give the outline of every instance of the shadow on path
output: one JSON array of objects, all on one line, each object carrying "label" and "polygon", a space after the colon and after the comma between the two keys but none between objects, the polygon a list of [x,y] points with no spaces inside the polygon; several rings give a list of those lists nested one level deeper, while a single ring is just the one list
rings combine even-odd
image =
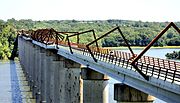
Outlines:
[{"label": "shadow on path", "polygon": [[12,98],[13,103],[22,103],[22,97],[20,89],[19,82],[16,69],[16,63],[15,62],[11,60],[10,63],[10,68],[11,80],[11,84]]}]

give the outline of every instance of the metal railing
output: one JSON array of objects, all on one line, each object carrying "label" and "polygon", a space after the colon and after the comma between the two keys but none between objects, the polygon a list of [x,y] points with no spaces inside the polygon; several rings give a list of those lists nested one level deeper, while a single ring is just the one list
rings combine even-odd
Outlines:
[{"label": "metal railing", "polygon": [[[180,83],[180,62],[178,62],[170,60],[163,59],[146,56],[142,56],[136,63],[136,64],[141,71],[148,76],[152,76],[159,79],[159,78],[165,81],[168,81],[172,83],[177,82],[175,83]],[[96,47],[92,47],[90,48],[93,54],[98,61],[102,61],[114,65],[135,71],[136,71],[131,64],[133,55],[130,53],[120,51],[116,50],[100,48],[99,46],[99,52]],[[86,45],[73,43],[72,49],[77,49],[75,50],[81,51],[81,54],[87,56],[91,57],[91,55],[86,47]],[[68,46],[68,43],[64,42],[62,42],[58,44],[60,45],[69,47]],[[136,53],[135,55],[137,55]]]},{"label": "metal railing", "polygon": [[[94,30],[91,30],[83,32],[58,32],[53,29],[41,29],[34,31],[21,31],[20,34],[24,36],[29,37],[34,40],[43,43],[47,45],[54,44],[56,44],[58,50],[58,45],[69,47],[71,53],[73,53],[73,49],[80,51],[82,55],[89,56],[93,58],[95,62],[100,61],[106,62],[107,63],[135,71],[139,72],[147,81],[149,79],[147,78],[152,76],[156,78],[171,82],[172,83],[176,82],[176,83],[180,84],[180,62],[157,58],[147,56],[143,56],[143,55],[152,45],[155,41],[151,42],[151,45],[148,45],[143,52],[138,55],[133,53],[132,49],[131,48],[126,39],[122,33],[119,27],[117,27],[98,38],[96,38]],[[112,32],[116,31],[114,30],[118,30],[120,34],[123,38],[129,49],[131,53],[124,52],[116,50],[107,49],[99,47],[98,46],[97,41],[104,37]],[[92,32],[95,40],[88,44],[87,45],[79,43],[79,34],[83,34],[88,32]],[[174,23],[170,23],[159,35],[161,35],[155,38],[157,41],[160,36],[162,36],[172,25],[180,34],[180,30],[176,27]],[[77,43],[73,43],[69,41],[69,37],[73,37],[73,36],[77,36]],[[96,46],[89,46],[94,43],[96,43]],[[66,34],[66,40],[63,35],[64,34]],[[72,35],[67,34],[72,33]]]}]

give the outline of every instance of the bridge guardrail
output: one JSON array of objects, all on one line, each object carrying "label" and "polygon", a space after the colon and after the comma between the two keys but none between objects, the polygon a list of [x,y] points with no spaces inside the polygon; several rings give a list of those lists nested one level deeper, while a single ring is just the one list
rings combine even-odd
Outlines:
[{"label": "bridge guardrail", "polygon": [[[67,32],[58,32],[53,29],[40,29],[40,30],[28,32],[21,32],[22,35],[28,37],[28,36],[32,39],[45,44],[48,45],[52,44],[56,44],[57,46],[60,45],[68,47],[81,51],[82,54],[88,56],[92,56],[98,60],[102,61],[125,68],[133,70],[139,72],[139,70],[146,76],[152,76],[156,78],[171,82],[172,83],[176,82],[176,83],[180,84],[180,62],[176,62],[174,61],[157,58],[146,56],[142,56],[137,59],[138,60],[134,62],[134,57],[137,57],[137,54],[134,54],[128,43],[127,44],[129,48],[131,53],[128,53],[115,50],[101,48],[96,45],[96,47],[89,47],[89,45],[96,42],[96,44],[98,39],[99,41],[99,37],[97,40],[95,36],[94,39],[96,40],[87,45],[81,44],[77,41],[77,43],[72,43],[68,41],[64,41],[64,38],[66,38],[60,34],[64,34],[69,33]],[[75,32],[68,32],[70,33],[76,33],[73,35],[69,35],[69,37],[81,34],[81,33]],[[106,35],[117,29],[120,30],[117,28],[115,28],[109,32],[104,35]],[[134,63],[137,67],[136,69],[132,64]],[[88,31],[84,32],[81,32],[83,33],[90,32]],[[127,42],[125,38],[124,36],[125,41]]]},{"label": "bridge guardrail", "polygon": [[[146,56],[142,56],[136,63],[142,72],[149,76],[152,76],[158,79],[160,78],[160,79],[171,82],[172,83],[176,82],[176,83],[180,84],[180,62],[176,62],[174,61],[157,58]],[[93,47],[89,49],[91,49],[93,54],[98,60],[113,64],[124,68],[128,68],[132,70],[136,71],[132,66],[131,64],[132,60],[131,61],[132,55],[133,54],[129,53],[115,50],[99,48],[99,53],[95,47],[93,49]],[[76,44],[79,46],[77,47],[73,47],[73,49],[74,49],[82,51],[82,54],[87,56],[91,56],[87,49],[85,48],[86,46],[82,44],[80,45]],[[112,50],[113,54],[109,54]],[[66,46],[68,46],[67,44]]]}]

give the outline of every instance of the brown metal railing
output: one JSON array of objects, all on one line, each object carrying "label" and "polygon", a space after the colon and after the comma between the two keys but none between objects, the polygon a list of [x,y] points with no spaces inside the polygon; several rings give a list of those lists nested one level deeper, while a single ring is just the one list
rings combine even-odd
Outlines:
[{"label": "brown metal railing", "polygon": [[[180,84],[180,62],[176,62],[174,61],[157,58],[146,56],[142,56],[136,63],[138,67],[143,73],[149,76],[154,76],[152,77],[160,78],[166,81],[168,80],[169,81],[173,83],[174,82],[179,82]],[[99,48],[99,52],[95,47],[92,47],[90,48],[94,56],[100,61],[106,62],[115,65],[125,68],[130,69],[135,71],[137,70],[133,69],[132,64],[131,66],[132,61],[131,59],[133,55],[130,53],[114,50],[109,49]],[[86,45],[80,44],[76,44],[78,45],[77,47],[73,47],[73,49],[76,49],[81,51],[83,55],[90,56],[92,56],[91,55],[86,48]],[[112,52],[111,54],[109,53]],[[60,45],[62,45],[61,43]],[[66,46],[68,46],[67,44]]]},{"label": "brown metal railing", "polygon": [[[178,62],[167,60],[162,59],[158,58],[155,58],[147,56],[142,56],[136,63],[136,64],[141,71],[148,76],[152,76],[158,78],[160,78],[166,81],[167,80],[173,83],[174,82],[179,82],[180,84],[180,62]],[[132,62],[131,58],[133,54],[124,52],[113,50],[100,48],[100,52],[92,51],[92,52],[99,61],[101,61],[109,63],[125,68],[133,70],[132,68],[133,68],[131,64]],[[87,49],[83,49],[83,55],[90,56],[91,56]],[[115,54],[110,55],[109,53],[111,51]],[[134,71],[136,71],[135,68]]]}]

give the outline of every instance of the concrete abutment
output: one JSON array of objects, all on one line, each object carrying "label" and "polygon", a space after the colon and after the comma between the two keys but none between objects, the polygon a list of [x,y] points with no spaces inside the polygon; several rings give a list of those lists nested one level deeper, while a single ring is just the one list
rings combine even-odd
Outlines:
[{"label": "concrete abutment", "polygon": [[118,101],[116,102],[119,103],[153,103],[153,102],[155,98],[152,96],[140,91],[125,84],[121,83],[116,83],[118,84],[114,84],[114,100]]}]

